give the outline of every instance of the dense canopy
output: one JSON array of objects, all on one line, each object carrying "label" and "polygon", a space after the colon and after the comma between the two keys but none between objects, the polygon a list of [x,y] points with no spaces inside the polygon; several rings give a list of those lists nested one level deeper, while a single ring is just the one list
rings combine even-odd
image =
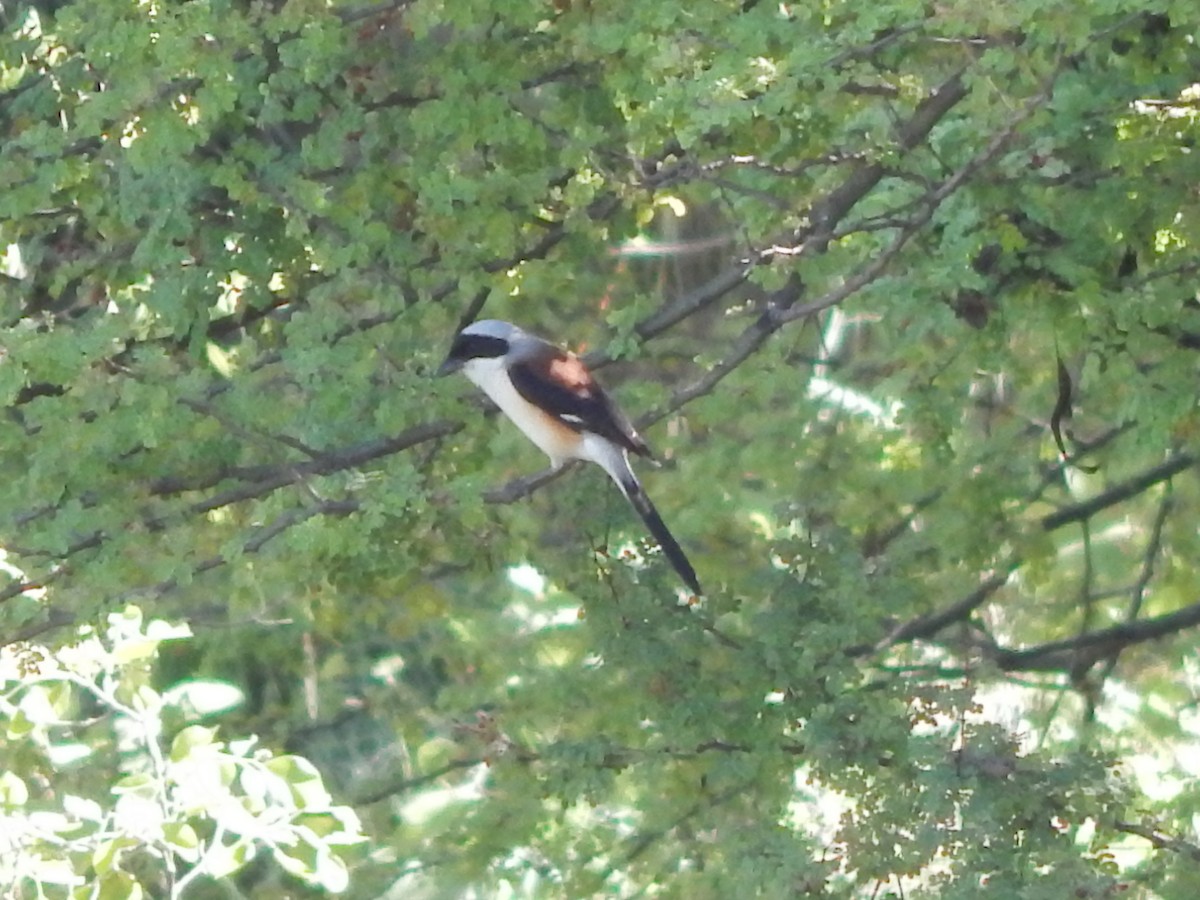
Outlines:
[{"label": "dense canopy", "polygon": [[[0,4],[0,511],[0,718],[1,882],[21,896],[500,896],[1193,898],[1200,889],[1199,483],[1200,7],[1183,0],[545,2],[482,0],[50,0]],[[709,593],[690,598],[619,494],[595,466],[547,474],[542,455],[462,380],[430,378],[457,329],[478,317],[506,319],[582,354],[665,462],[640,472]]]}]

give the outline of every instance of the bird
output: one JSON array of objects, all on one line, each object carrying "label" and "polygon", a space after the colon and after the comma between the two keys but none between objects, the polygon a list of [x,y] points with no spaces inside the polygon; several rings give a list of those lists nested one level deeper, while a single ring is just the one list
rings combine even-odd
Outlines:
[{"label": "bird", "polygon": [[485,393],[524,434],[548,456],[555,471],[574,459],[595,463],[603,469],[634,508],[686,586],[695,596],[704,594],[694,568],[647,495],[630,462],[630,453],[654,460],[651,449],[584,364],[576,355],[507,322],[491,319],[472,322],[457,333],[445,359],[437,371],[438,377],[460,372]]}]

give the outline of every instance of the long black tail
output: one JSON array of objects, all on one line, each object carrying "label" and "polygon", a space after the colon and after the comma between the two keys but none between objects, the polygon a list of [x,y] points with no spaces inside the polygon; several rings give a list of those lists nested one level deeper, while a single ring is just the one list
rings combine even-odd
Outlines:
[{"label": "long black tail", "polygon": [[683,550],[668,529],[657,510],[644,491],[636,478],[630,470],[627,476],[620,479],[618,485],[645,523],[654,539],[658,542],[667,558],[690,590],[697,595],[704,594],[695,571]]}]

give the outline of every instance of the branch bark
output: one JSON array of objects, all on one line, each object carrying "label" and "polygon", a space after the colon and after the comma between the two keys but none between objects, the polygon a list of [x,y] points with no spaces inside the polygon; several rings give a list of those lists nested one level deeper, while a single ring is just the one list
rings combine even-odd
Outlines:
[{"label": "branch bark", "polygon": [[1085,520],[1103,510],[1132,498],[1196,465],[1197,457],[1190,453],[1182,452],[1171,457],[1161,464],[1115,485],[1095,496],[1081,502],[1064,507],[1042,518],[1040,524],[1044,530],[1051,531],[1068,524]]},{"label": "branch bark", "polygon": [[1175,612],[1156,617],[1121,623],[1106,629],[1095,631],[1058,641],[1048,642],[1021,650],[997,648],[985,652],[985,656],[1004,671],[1069,671],[1078,666],[1081,660],[1095,660],[1118,653],[1133,645],[1155,640],[1200,625],[1200,600]]}]

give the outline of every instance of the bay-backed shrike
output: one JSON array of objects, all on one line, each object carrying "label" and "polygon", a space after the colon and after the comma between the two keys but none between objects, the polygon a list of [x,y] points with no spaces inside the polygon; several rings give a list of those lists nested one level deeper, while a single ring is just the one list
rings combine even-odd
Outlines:
[{"label": "bay-backed shrike", "polygon": [[597,463],[611,478],[634,507],[688,588],[697,595],[703,593],[694,569],[644,491],[628,460],[630,452],[653,459],[651,450],[578,357],[507,322],[482,319],[467,326],[455,338],[438,375],[460,371],[488,395],[515,425],[548,456],[556,469],[575,459]]}]

